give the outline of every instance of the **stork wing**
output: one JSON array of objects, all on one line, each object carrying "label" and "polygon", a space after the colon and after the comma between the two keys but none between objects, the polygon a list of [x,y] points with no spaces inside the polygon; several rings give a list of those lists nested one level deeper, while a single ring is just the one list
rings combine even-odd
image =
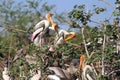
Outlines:
[{"label": "stork wing", "polygon": [[62,69],[58,67],[48,67],[48,69],[54,71],[56,75],[62,78],[65,78],[66,80],[66,77]]},{"label": "stork wing", "polygon": [[40,28],[43,28],[44,31],[45,25],[44,19],[43,21],[41,21],[35,25],[34,30],[36,30]]}]

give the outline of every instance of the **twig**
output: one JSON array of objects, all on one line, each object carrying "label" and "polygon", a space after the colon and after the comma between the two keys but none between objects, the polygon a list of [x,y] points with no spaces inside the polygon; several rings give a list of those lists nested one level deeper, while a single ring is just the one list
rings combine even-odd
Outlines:
[{"label": "twig", "polygon": [[103,25],[103,23],[91,20],[88,21],[98,24]]},{"label": "twig", "polygon": [[20,29],[18,29],[10,27],[5,27],[6,29],[11,30],[17,31],[20,32],[26,33],[28,32]]},{"label": "twig", "polygon": [[105,0],[100,0],[102,1],[108,5],[113,9],[114,9],[113,5],[109,3],[109,2]]},{"label": "twig", "polygon": [[107,75],[109,76],[114,73],[119,72],[120,72],[120,69],[112,71]]},{"label": "twig", "polygon": [[80,48],[82,47],[76,44],[72,43],[71,43],[67,41],[66,42],[67,44]]},{"label": "twig", "polygon": [[90,59],[94,53],[97,53],[93,51],[92,51],[89,57]]},{"label": "twig", "polygon": [[[104,31],[104,37],[103,42],[102,55],[102,75],[104,75],[104,67],[105,69],[104,64],[104,56],[105,52],[104,54],[105,46],[106,35]],[[103,25],[104,29],[105,31],[106,29],[106,25]]]},{"label": "twig", "polygon": [[82,29],[82,36],[83,40],[86,53],[88,58],[90,57],[89,53],[87,49],[85,38],[84,33],[84,27],[80,28]]}]

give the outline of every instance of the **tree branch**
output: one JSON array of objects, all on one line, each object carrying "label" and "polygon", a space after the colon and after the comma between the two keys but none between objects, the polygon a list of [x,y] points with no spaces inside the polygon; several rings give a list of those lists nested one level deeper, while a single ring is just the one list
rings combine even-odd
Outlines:
[{"label": "tree branch", "polygon": [[84,33],[84,27],[86,26],[84,26],[80,29],[82,29],[82,36],[85,49],[88,59],[90,57],[89,53],[87,49],[85,38]]},{"label": "tree branch", "polygon": [[6,29],[11,30],[12,30],[20,32],[26,33],[28,32],[20,29],[13,28],[8,26],[9,27],[5,27]]}]

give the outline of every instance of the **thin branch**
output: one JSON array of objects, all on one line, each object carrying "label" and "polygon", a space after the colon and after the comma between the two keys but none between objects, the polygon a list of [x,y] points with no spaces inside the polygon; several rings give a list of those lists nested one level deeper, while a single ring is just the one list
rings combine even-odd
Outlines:
[{"label": "thin branch", "polygon": [[20,29],[18,29],[10,27],[5,27],[6,29],[11,30],[17,31],[20,32],[26,33],[28,32]]},{"label": "thin branch", "polygon": [[112,71],[107,75],[109,76],[114,73],[119,72],[120,72],[120,69]]},{"label": "thin branch", "polygon": [[6,29],[2,29],[0,32],[1,33]]},{"label": "thin branch", "polygon": [[[106,35],[104,31],[104,37],[103,42],[102,55],[102,75],[104,75],[104,67],[105,69],[104,64],[104,56],[105,52],[104,54],[105,46]],[[104,29],[105,31],[106,29],[106,25],[103,25]]]},{"label": "thin branch", "polygon": [[113,9],[114,9],[113,5],[107,1],[105,0],[100,0],[102,1],[106,4],[108,5]]},{"label": "thin branch", "polygon": [[89,60],[91,58],[94,53],[95,53],[97,52],[93,51],[90,53]]},{"label": "thin branch", "polygon": [[82,47],[76,44],[72,43],[71,43],[67,41],[65,42],[68,44],[74,46],[78,48],[80,48]]},{"label": "thin branch", "polygon": [[91,20],[88,21],[98,24],[103,25],[103,23]]},{"label": "thin branch", "polygon": [[83,40],[86,53],[88,58],[90,57],[86,44],[84,33],[84,27],[80,28],[82,29],[82,36]]}]

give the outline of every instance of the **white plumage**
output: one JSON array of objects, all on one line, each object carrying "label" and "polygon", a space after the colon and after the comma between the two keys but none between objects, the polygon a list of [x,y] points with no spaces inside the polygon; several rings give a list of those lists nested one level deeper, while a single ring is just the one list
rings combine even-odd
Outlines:
[{"label": "white plumage", "polygon": [[71,39],[76,36],[75,32],[68,32],[65,30],[60,30],[59,33],[59,35],[57,35],[54,42],[55,46],[59,46],[57,45],[64,43],[62,42],[67,41]]},{"label": "white plumage", "polygon": [[[32,40],[36,46],[42,46],[42,45],[46,44],[47,38],[48,38],[56,34],[58,26],[56,23],[53,23],[51,27],[46,28],[46,30],[43,31],[43,28],[40,28],[35,31],[35,32],[33,32],[33,34],[32,34]],[[49,35],[49,37],[47,35]],[[47,37],[46,36],[47,36]]]},{"label": "white plumage", "polygon": [[10,80],[9,73],[8,75],[9,72],[7,67],[5,67],[3,73],[2,71],[2,76],[4,80]]},{"label": "white plumage", "polygon": [[41,71],[38,70],[38,73],[33,76],[30,80],[40,80],[41,78]]},{"label": "white plumage", "polygon": [[48,79],[57,80],[62,80],[56,75],[48,75]]},{"label": "white plumage", "polygon": [[[94,80],[95,77],[95,74],[91,66],[90,65],[87,65],[85,64],[85,56],[83,55],[80,57],[80,65],[79,65],[79,69],[81,69],[82,70],[82,78],[83,80]],[[91,72],[91,74],[87,73],[87,71]],[[91,75],[92,74],[92,75]],[[92,77],[91,77],[92,76]]]}]

